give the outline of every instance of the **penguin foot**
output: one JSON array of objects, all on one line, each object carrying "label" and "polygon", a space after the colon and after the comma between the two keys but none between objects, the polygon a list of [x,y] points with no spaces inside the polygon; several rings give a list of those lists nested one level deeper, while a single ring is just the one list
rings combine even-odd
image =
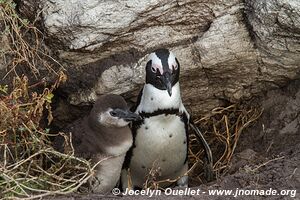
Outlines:
[{"label": "penguin foot", "polygon": [[180,187],[187,188],[188,186],[188,176],[186,175],[184,176],[183,176],[177,181],[177,185]]}]

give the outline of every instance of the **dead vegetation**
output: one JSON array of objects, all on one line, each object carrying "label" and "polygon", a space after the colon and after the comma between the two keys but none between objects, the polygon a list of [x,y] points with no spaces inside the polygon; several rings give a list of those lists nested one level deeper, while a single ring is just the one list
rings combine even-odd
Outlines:
[{"label": "dead vegetation", "polygon": [[[8,45],[2,47],[0,53],[0,58],[7,72],[1,79],[6,81],[8,76],[13,77],[11,82],[7,84],[0,84],[0,199],[31,199],[54,194],[66,194],[77,190],[92,174],[93,168],[89,161],[75,157],[73,148],[66,154],[55,151],[52,147],[49,137],[51,136],[48,126],[53,119],[51,109],[51,105],[53,97],[53,91],[59,87],[67,78],[63,71],[63,67],[51,56],[43,44],[43,34],[34,26],[34,22],[30,22],[24,19],[20,18],[15,10],[16,4],[11,0],[0,0],[0,30],[1,28],[0,41]],[[46,70],[49,76],[42,78],[41,76],[41,70]],[[22,73],[35,77],[35,79],[30,79]]]},{"label": "dead vegetation", "polygon": [[52,148],[49,138],[49,129],[42,128],[41,121],[47,110],[48,122],[52,121],[51,112],[51,100],[53,96],[52,92],[66,79],[62,72],[57,81],[49,88],[45,88],[42,93],[31,92],[29,89],[28,80],[25,76],[15,78],[13,87],[9,93],[2,91],[0,98],[0,133],[0,161],[0,193],[3,198],[10,199],[22,198],[29,199],[54,194],[63,194],[73,192],[88,179],[92,171],[92,167],[88,161],[74,157],[74,150],[67,154],[59,153]]},{"label": "dead vegetation", "polygon": [[[240,105],[232,105],[227,107],[221,107],[213,109],[209,114],[203,117],[196,120],[195,122],[201,129],[212,150],[214,162],[213,170],[217,179],[222,176],[226,174],[233,155],[239,140],[239,138],[243,131],[259,118],[263,111],[259,108],[247,107],[243,107]],[[198,185],[205,182],[205,163],[203,163],[205,156],[204,150],[199,142],[196,138],[196,136],[192,134],[190,137],[190,145],[189,154],[190,162],[193,163],[197,162],[200,163],[196,168],[190,175],[192,183]]]},{"label": "dead vegetation", "polygon": [[11,73],[14,73],[17,77],[21,73],[25,71],[30,71],[35,78],[39,80],[40,70],[45,69],[54,74],[58,76],[58,69],[63,69],[63,66],[58,63],[50,54],[43,42],[44,41],[44,37],[41,31],[34,26],[35,22],[30,22],[26,19],[22,19],[16,12],[16,4],[11,0],[0,0],[0,28],[1,32],[0,36],[2,40],[5,40],[10,44],[6,46],[6,49],[1,49],[0,54],[1,59],[6,61],[7,74],[0,78],[4,78]]}]

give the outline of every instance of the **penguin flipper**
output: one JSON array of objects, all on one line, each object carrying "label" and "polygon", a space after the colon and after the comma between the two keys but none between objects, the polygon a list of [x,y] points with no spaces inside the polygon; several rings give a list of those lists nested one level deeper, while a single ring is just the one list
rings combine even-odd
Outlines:
[{"label": "penguin flipper", "polygon": [[139,104],[140,104],[143,92],[143,88],[142,88],[139,93],[138,96],[137,101],[134,106],[133,105],[130,109],[130,111],[135,112]]},{"label": "penguin flipper", "polygon": [[205,174],[208,181],[212,181],[214,179],[213,164],[213,159],[212,152],[208,144],[203,135],[196,125],[195,125],[193,121],[191,120],[189,124],[194,131],[195,131],[197,138],[201,141],[205,151],[206,157],[205,166],[206,164]]}]

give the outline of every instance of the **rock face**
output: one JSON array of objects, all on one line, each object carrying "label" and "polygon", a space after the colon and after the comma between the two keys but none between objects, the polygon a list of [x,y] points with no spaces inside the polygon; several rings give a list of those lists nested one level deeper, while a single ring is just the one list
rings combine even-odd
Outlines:
[{"label": "rock face", "polygon": [[[68,49],[61,57],[75,63],[85,63],[98,60],[121,51],[127,51],[131,49],[135,49],[142,52],[148,49],[155,48],[161,45],[175,45],[179,43],[190,39],[199,35],[199,32],[204,32],[208,27],[214,17],[213,12],[210,7],[203,2],[199,1],[184,1],[180,2],[170,1],[148,0],[140,1],[135,0],[117,1],[109,0],[103,1],[91,0],[87,1],[61,0],[56,1],[44,1],[43,9],[45,8],[43,14],[45,27],[48,34],[60,49]],[[87,52],[85,61],[79,55],[81,50]],[[69,51],[77,51],[78,54],[74,53]]]},{"label": "rock face", "polygon": [[129,98],[135,96],[144,80],[145,56],[155,48],[167,47],[173,50],[177,56],[182,67],[181,82],[183,101],[192,112],[197,115],[220,105],[225,101],[236,102],[254,95],[271,88],[283,85],[289,80],[299,78],[300,48],[300,0],[279,0],[275,1],[261,0],[181,0],[177,1],[163,0],[130,0],[120,1],[106,0],[102,1],[94,0],[81,1],[77,0],[21,0],[20,11],[29,18],[30,14],[26,10],[36,9],[36,13],[41,10],[41,23],[47,37],[46,42],[64,64],[69,75],[69,81],[62,90],[67,93],[71,104],[78,104],[92,102],[97,95],[110,92],[124,95]]}]

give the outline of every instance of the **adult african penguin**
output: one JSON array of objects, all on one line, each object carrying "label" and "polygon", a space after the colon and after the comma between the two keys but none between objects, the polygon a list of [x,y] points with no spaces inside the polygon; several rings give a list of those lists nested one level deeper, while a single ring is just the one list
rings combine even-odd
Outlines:
[{"label": "adult african penguin", "polygon": [[[188,125],[190,117],[183,104],[181,98],[179,81],[180,65],[177,59],[173,53],[167,49],[159,49],[150,54],[146,67],[146,82],[139,95],[137,103],[134,109],[135,113],[140,115],[144,120],[132,123],[132,128],[134,139],[134,144],[128,152],[126,156],[122,171],[121,180],[123,190],[129,187],[128,183],[128,173],[130,170],[130,177],[133,188],[143,188],[148,174],[151,169],[156,168],[159,172],[159,176],[156,180],[177,179],[177,186],[188,186],[188,178],[186,173],[188,170],[187,153],[188,155]],[[166,182],[165,184],[161,184],[160,187],[167,187],[170,183]]]},{"label": "adult african penguin", "polygon": [[[64,130],[65,133],[72,132],[72,141],[76,156],[82,157],[87,159],[91,159],[93,165],[98,164],[95,168],[95,174],[88,181],[91,191],[98,193],[109,193],[117,184],[119,180],[122,167],[126,153],[132,145],[132,133],[128,125],[131,121],[140,120],[140,116],[130,111],[124,99],[118,95],[109,94],[100,96],[96,101],[89,115],[81,119],[77,120]],[[54,142],[56,149],[61,150],[62,146],[63,146],[61,138],[57,138]]]}]

